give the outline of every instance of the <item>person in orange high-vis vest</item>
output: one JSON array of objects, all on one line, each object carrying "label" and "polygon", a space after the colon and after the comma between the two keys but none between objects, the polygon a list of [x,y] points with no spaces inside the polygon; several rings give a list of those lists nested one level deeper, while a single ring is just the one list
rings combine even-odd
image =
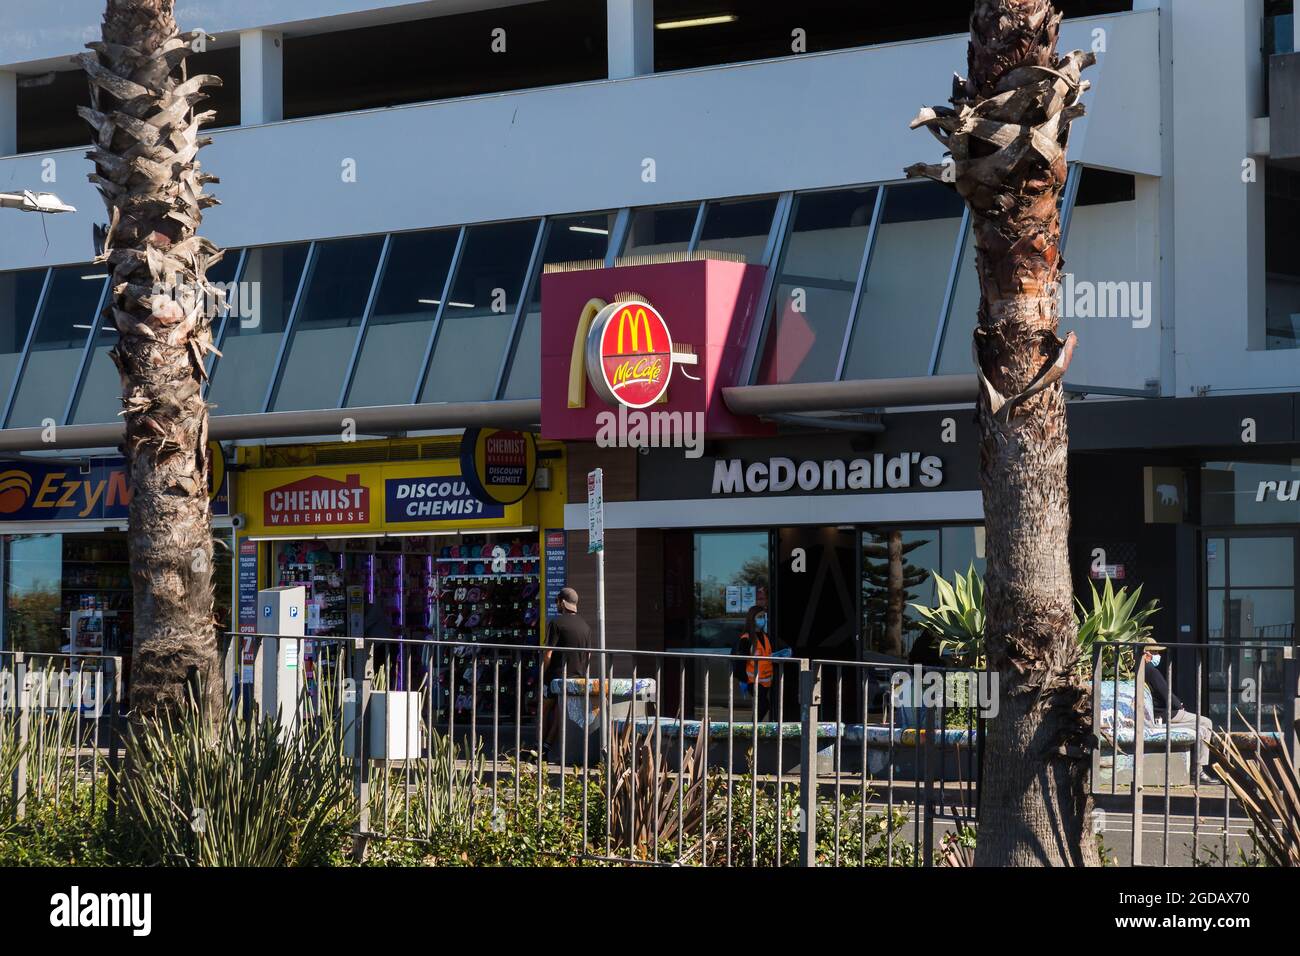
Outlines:
[{"label": "person in orange high-vis vest", "polygon": [[[744,630],[737,642],[734,653],[741,657],[759,658],[735,662],[736,677],[744,693],[757,695],[758,719],[763,720],[773,719],[773,706],[778,680],[777,666],[773,658],[777,651],[776,645],[768,630],[768,614],[766,606],[755,605],[749,609]],[[745,715],[739,704],[736,719],[743,719]]]}]

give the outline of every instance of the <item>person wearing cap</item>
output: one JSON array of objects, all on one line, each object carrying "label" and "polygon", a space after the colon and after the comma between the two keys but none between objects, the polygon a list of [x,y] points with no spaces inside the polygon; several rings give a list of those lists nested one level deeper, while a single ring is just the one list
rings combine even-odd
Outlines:
[{"label": "person wearing cap", "polygon": [[[570,679],[588,677],[599,680],[600,664],[592,660],[592,635],[590,627],[578,614],[579,596],[575,589],[566,586],[559,591],[556,597],[557,616],[552,619],[548,626],[542,662],[543,692],[549,695],[551,682],[567,674]],[[549,756],[549,747],[558,737],[563,716],[558,711],[560,695],[553,695],[544,712],[548,726],[547,741],[543,756]],[[563,648],[565,653],[554,653]]]},{"label": "person wearing cap", "polygon": [[1203,783],[1217,782],[1206,771],[1210,756],[1209,743],[1213,729],[1212,721],[1207,716],[1192,714],[1186,710],[1183,703],[1171,690],[1165,677],[1159,669],[1164,647],[1154,646],[1144,650],[1144,659],[1147,665],[1144,669],[1145,683],[1151,690],[1155,719],[1163,723],[1168,715],[1168,728],[1183,728],[1196,731],[1200,745],[1196,748],[1198,760],[1198,779]]}]

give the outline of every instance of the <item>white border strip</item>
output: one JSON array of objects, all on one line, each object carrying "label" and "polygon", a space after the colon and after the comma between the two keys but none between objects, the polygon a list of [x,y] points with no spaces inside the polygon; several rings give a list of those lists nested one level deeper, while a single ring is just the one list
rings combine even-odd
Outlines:
[{"label": "white border strip", "polygon": [[[976,521],[983,520],[982,497],[980,490],[963,491],[807,496],[745,497],[654,501],[605,502],[605,528],[610,529],[753,526],[758,525],[825,525],[892,522]],[[565,505],[565,530],[584,532],[587,528],[587,510],[585,502]]]}]

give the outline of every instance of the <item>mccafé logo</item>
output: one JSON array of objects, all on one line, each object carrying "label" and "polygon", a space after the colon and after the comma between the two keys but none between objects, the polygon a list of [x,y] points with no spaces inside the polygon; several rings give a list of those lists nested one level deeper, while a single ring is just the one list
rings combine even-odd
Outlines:
[{"label": "mccaf\u00e9 logo", "polygon": [[[585,397],[578,362],[585,364],[586,378],[606,403],[636,409],[645,408],[664,400],[675,364],[694,364],[697,358],[687,351],[676,351],[666,321],[652,305],[638,297],[607,304],[596,298],[588,302],[579,320],[570,375],[569,408],[584,407]],[[585,350],[579,350],[585,337]]]}]

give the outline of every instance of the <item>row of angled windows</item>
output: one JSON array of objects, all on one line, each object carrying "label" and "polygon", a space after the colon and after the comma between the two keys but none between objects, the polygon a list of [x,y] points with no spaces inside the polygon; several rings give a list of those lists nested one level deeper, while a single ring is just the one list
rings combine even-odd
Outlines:
[{"label": "row of angled windows", "polygon": [[[457,14],[327,32],[286,32],[283,41],[283,116],[287,119],[596,80],[608,76],[606,0],[550,0]],[[928,0],[924,3],[845,3],[841,0],[806,0],[794,5],[766,0],[654,0],[654,69],[661,72],[962,33],[968,29],[971,0]],[[76,113],[76,105],[88,105],[87,82],[78,70],[20,75],[18,83],[18,151],[23,153],[85,145],[89,129]],[[228,33],[188,61],[190,73],[215,73],[224,81],[203,107],[217,113],[211,128],[240,124],[239,37]],[[1057,0],[1068,17],[1092,16],[1132,9],[1132,0]]]},{"label": "row of angled windows", "polygon": [[[963,204],[949,188],[928,182],[912,182],[582,214],[231,250],[208,273],[210,282],[229,284],[228,307],[213,323],[220,356],[211,357],[208,397],[220,414],[399,404],[533,398],[540,394],[541,273],[547,264],[711,250],[771,266],[763,304],[766,319],[750,380],[767,383],[940,374],[967,369],[977,293],[971,241]],[[116,417],[121,385],[108,353],[117,334],[100,316],[108,295],[106,271],[97,265],[73,265],[0,274],[0,397],[3,427],[108,422]],[[1114,207],[1133,199],[1133,177],[1076,168],[1078,205]]]}]

